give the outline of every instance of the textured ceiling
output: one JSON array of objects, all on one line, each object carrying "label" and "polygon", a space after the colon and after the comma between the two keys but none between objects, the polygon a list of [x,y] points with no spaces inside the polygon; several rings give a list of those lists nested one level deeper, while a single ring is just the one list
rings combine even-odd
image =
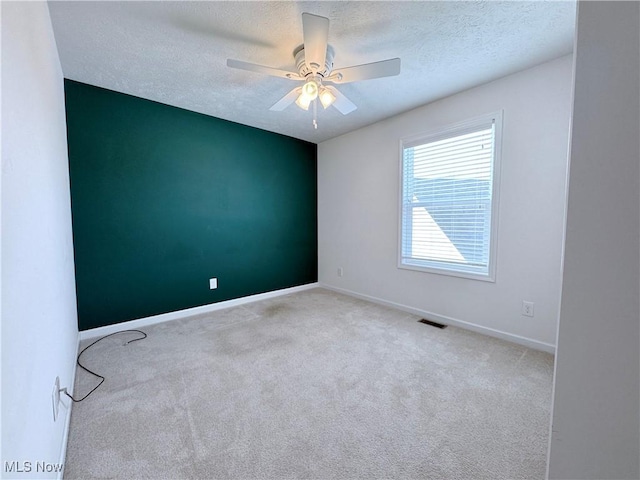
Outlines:
[{"label": "textured ceiling", "polygon": [[[64,76],[71,79],[283,134],[317,143],[455,93],[572,52],[575,18],[575,2],[530,1],[368,2],[66,2],[49,1],[50,11]],[[318,112],[319,129],[313,130],[311,109],[306,112],[293,105],[279,113],[268,109],[297,84],[289,80],[228,68],[225,59],[230,58],[295,71],[292,52],[302,41],[301,15],[304,11],[330,18],[329,43],[336,49],[335,68],[399,57],[403,66],[399,76],[340,85],[339,90],[357,105],[357,110],[344,117],[332,107]]]}]

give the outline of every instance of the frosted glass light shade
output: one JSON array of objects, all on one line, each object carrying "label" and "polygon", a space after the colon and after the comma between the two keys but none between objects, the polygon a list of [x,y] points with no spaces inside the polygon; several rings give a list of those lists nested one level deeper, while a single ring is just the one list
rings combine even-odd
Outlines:
[{"label": "frosted glass light shade", "polygon": [[320,100],[320,101],[325,109],[329,107],[336,99],[335,95],[329,90],[325,88],[323,88],[320,92],[319,96]]},{"label": "frosted glass light shade", "polygon": [[305,95],[304,90],[298,97],[296,101],[297,105],[304,110],[308,110],[310,104],[312,100],[309,96]]},{"label": "frosted glass light shade", "polygon": [[315,99],[318,95],[318,84],[312,79],[310,79],[310,80],[306,82],[302,88],[302,94],[307,95],[305,96],[309,97],[310,101]]}]

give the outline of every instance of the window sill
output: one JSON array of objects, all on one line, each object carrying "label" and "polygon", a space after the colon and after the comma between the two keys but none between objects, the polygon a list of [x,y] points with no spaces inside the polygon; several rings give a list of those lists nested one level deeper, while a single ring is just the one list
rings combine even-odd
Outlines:
[{"label": "window sill", "polygon": [[487,274],[459,271],[433,267],[415,265],[399,262],[397,266],[400,269],[416,271],[433,274],[456,277],[487,282],[491,283],[495,283],[495,274],[491,273]]}]

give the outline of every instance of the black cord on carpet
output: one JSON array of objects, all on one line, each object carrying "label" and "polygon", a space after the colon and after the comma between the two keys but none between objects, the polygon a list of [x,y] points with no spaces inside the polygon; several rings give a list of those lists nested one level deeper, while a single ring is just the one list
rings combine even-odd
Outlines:
[{"label": "black cord on carpet", "polygon": [[99,374],[94,372],[80,363],[80,358],[84,352],[97,343],[111,336],[123,333],[132,332],[136,332],[142,334],[142,337],[133,339],[126,342],[124,345],[147,338],[147,334],[139,330],[132,329],[134,330],[125,330],[116,332],[103,336],[86,347],[77,355],[77,365],[81,368],[95,377],[100,378],[100,382],[90,391],[83,397],[79,399],[75,399],[72,395],[68,393],[66,387],[59,390],[69,397],[74,402],[81,402],[91,395],[96,390],[100,387],[105,380],[105,377]]}]

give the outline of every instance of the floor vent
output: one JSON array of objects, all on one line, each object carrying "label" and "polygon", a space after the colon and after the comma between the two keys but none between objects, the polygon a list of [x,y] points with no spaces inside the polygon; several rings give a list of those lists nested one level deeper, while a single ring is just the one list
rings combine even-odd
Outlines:
[{"label": "floor vent", "polygon": [[425,319],[418,320],[420,321],[418,322],[421,323],[432,326],[438,328],[443,329],[447,327],[447,325],[446,325],[432,321]]}]

